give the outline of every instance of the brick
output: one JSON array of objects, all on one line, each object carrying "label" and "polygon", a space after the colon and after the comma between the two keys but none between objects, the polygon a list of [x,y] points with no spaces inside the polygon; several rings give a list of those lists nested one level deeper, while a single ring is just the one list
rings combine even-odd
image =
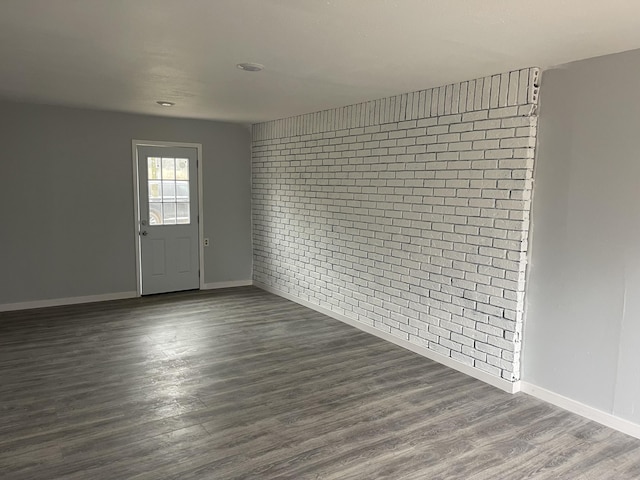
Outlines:
[{"label": "brick", "polygon": [[489,118],[495,119],[497,118],[501,118],[518,116],[518,106],[509,106],[511,107],[499,108],[490,110],[489,114]]},{"label": "brick", "polygon": [[438,121],[437,117],[435,118],[428,118],[422,119],[417,121],[416,126],[419,127],[428,127],[432,126],[437,125]]},{"label": "brick", "polygon": [[461,136],[461,140],[464,141],[484,140],[486,137],[486,131],[471,131],[467,132],[463,132]]},{"label": "brick", "polygon": [[500,142],[500,148],[531,148],[535,147],[536,141],[535,137],[519,137],[517,138],[503,138]]},{"label": "brick", "polygon": [[449,133],[449,126],[447,125],[438,125],[436,126],[432,126],[427,128],[427,135],[438,135],[445,134]]},{"label": "brick", "polygon": [[485,111],[478,111],[474,112],[466,113],[462,115],[462,122],[470,122],[482,120],[487,120],[489,117],[489,111],[483,110]]},{"label": "brick", "polygon": [[454,114],[450,115],[443,115],[438,117],[438,124],[440,125],[447,124],[460,123],[462,119],[462,116],[458,114]]},{"label": "brick", "polygon": [[483,140],[481,141],[477,141],[473,142],[473,150],[479,150],[496,149],[500,147],[500,141],[498,140]]},{"label": "brick", "polygon": [[516,130],[513,128],[501,128],[497,129],[491,130],[486,131],[486,139],[496,139],[511,138],[516,136]]},{"label": "brick", "polygon": [[456,351],[452,351],[451,354],[451,358],[469,366],[473,366],[474,364],[474,360],[466,355],[462,353]]},{"label": "brick", "polygon": [[474,127],[473,122],[469,122],[465,123],[453,124],[449,126],[449,131],[453,133],[456,132],[469,132],[473,131]]},{"label": "brick", "polygon": [[474,122],[474,130],[491,130],[496,129],[501,127],[501,121],[497,119],[492,119],[494,120],[488,120],[478,121]]},{"label": "brick", "polygon": [[445,134],[440,134],[437,139],[438,143],[441,143],[456,142],[460,141],[460,133],[449,133]]},{"label": "brick", "polygon": [[532,122],[532,119],[528,117],[515,117],[513,118],[506,118],[502,119],[501,124],[503,128],[522,127],[536,124]]}]

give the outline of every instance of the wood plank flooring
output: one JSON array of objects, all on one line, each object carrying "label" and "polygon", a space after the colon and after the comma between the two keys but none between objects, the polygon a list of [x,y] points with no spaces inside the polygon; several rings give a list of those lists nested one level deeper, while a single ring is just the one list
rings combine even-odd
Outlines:
[{"label": "wood plank flooring", "polygon": [[414,479],[640,479],[640,441],[524,395],[511,395],[308,309],[252,287],[207,292],[193,292],[0,314],[0,479]]}]

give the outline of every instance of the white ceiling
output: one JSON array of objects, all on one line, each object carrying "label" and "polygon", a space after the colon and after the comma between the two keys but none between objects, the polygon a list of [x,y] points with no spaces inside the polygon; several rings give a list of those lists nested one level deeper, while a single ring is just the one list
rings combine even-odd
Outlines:
[{"label": "white ceiling", "polygon": [[[143,0],[0,0],[0,98],[171,116],[250,122],[279,118],[450,83],[529,66],[549,66],[598,55],[640,48],[640,0]],[[257,62],[266,65],[264,72],[248,73],[235,68],[239,62]],[[167,109],[156,105],[156,100],[172,100],[177,106]]]}]

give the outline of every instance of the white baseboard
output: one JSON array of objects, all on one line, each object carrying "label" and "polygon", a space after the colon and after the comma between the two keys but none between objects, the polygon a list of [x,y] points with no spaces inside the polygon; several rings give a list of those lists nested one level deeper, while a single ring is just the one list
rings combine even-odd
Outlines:
[{"label": "white baseboard", "polygon": [[133,291],[129,292],[122,292],[96,295],[62,298],[33,301],[5,304],[0,304],[0,312],[23,310],[48,307],[97,302],[133,298],[137,297],[137,292]]},{"label": "white baseboard", "polygon": [[416,345],[370,326],[336,313],[328,309],[306,301],[288,293],[273,287],[257,282],[252,282],[255,286],[269,292],[287,299],[321,313],[383,339],[458,371],[498,388],[509,393],[515,393],[520,391],[520,382],[512,382],[499,378],[428,349],[419,345]]},{"label": "white baseboard", "polygon": [[527,394],[584,417],[591,420],[634,437],[640,439],[640,425],[587,405],[559,394],[524,381],[521,381],[521,391]]},{"label": "white baseboard", "polygon": [[[131,298],[139,296],[134,290],[129,292],[123,292],[95,295],[52,299],[32,301],[4,304],[0,304],[0,312],[23,310],[56,306],[79,304]],[[253,285],[252,280],[243,280],[239,281],[219,282],[205,284],[203,290],[227,288]]]},{"label": "white baseboard", "polygon": [[253,285],[253,280],[240,280],[238,281],[217,282],[211,283],[207,283],[203,285],[203,290],[215,289],[230,288],[235,287],[248,286]]}]

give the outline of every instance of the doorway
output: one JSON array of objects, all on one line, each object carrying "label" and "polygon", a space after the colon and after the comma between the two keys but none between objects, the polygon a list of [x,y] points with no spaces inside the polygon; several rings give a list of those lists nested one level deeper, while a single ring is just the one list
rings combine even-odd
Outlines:
[{"label": "doorway", "polygon": [[200,144],[183,144],[156,142],[133,141],[135,206],[136,266],[138,295],[145,295],[197,289],[202,287],[202,230],[200,220],[202,191],[200,166],[201,148]]}]

